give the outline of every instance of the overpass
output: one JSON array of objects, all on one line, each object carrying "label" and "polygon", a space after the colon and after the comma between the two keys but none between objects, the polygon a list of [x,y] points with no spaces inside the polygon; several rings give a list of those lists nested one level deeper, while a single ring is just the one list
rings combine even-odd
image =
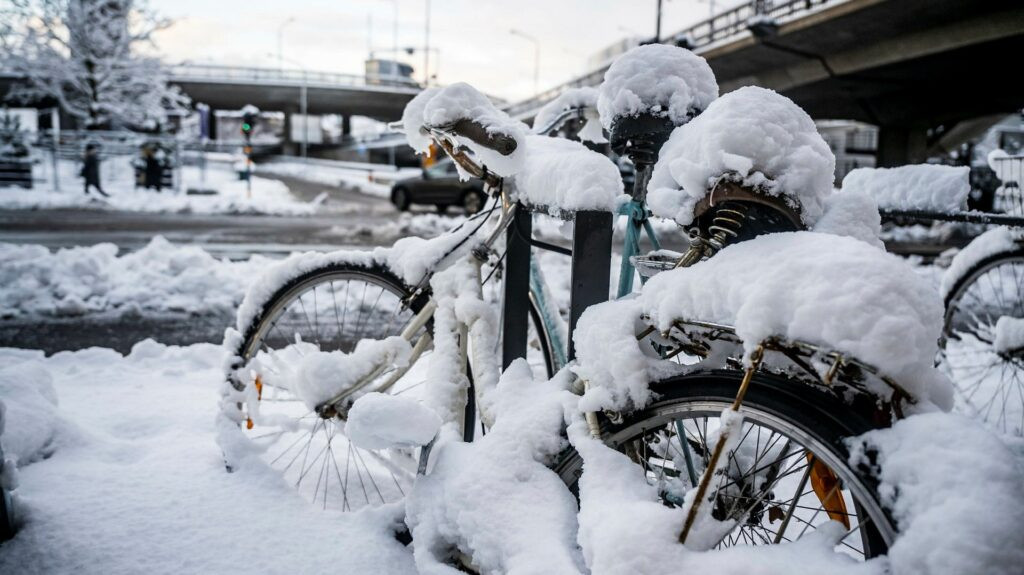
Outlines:
[{"label": "overpass", "polygon": [[[816,119],[847,119],[867,122],[880,127],[879,164],[890,165],[922,160],[929,141],[961,122],[987,115],[1012,113],[1024,107],[1024,96],[1013,87],[1019,74],[1019,55],[1024,53],[1024,5],[1018,0],[786,0],[774,2],[761,0],[738,6],[676,34],[669,41],[690,48],[708,60],[724,93],[745,85],[757,85],[776,90],[794,100]],[[542,105],[568,87],[599,85],[607,67],[603,67],[506,109],[519,119],[530,119]]]}]

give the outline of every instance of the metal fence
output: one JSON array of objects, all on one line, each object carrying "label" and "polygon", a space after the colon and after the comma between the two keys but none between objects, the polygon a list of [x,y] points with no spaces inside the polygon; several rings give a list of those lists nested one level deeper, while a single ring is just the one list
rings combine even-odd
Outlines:
[{"label": "metal fence", "polygon": [[170,66],[169,70],[172,81],[203,81],[233,83],[273,84],[299,86],[376,88],[380,87],[406,89],[413,92],[419,92],[422,87],[410,78],[402,76],[384,76],[368,78],[362,75],[332,72],[278,68],[246,67],[186,63]]}]

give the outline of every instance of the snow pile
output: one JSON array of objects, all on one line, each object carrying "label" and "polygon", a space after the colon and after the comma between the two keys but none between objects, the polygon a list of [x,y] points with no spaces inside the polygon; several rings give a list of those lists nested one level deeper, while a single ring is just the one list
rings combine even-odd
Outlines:
[{"label": "snow pile", "polygon": [[884,249],[884,244],[880,238],[881,232],[881,218],[875,201],[864,192],[844,189],[839,193],[832,194],[826,198],[823,208],[823,214],[813,227],[813,231],[851,237],[865,242],[876,247]]},{"label": "snow pile", "polygon": [[998,318],[995,328],[995,333],[994,350],[998,353],[1010,353],[1019,350],[1024,349],[1024,318],[1017,318],[1006,316]]},{"label": "snow pile", "polygon": [[117,246],[108,243],[50,251],[41,246],[1,244],[0,252],[0,316],[39,315],[66,316],[100,312],[136,313],[141,311],[202,313],[230,311],[238,304],[245,289],[269,260],[258,255],[240,263],[217,259],[197,246],[177,246],[158,236],[139,251],[119,255]]},{"label": "snow pile", "polygon": [[[103,178],[104,189],[111,196],[103,198],[95,194],[83,194],[80,179],[74,176],[71,162],[63,162],[61,167],[63,174],[61,191],[53,190],[52,185],[30,189],[0,187],[0,207],[7,209],[58,209],[69,208],[156,213],[238,214],[296,216],[312,215],[318,211],[322,200],[303,202],[296,199],[285,185],[279,181],[253,177],[251,193],[247,188],[246,182],[237,180],[232,173],[226,170],[210,169],[205,186],[217,190],[214,195],[186,195],[167,188],[161,192],[142,188],[134,189],[134,182],[125,179],[120,166],[111,166],[111,170],[118,169],[117,177]],[[186,179],[183,189],[198,183],[198,170],[188,167],[183,169]],[[113,164],[121,159],[109,160]]]},{"label": "snow pile", "polygon": [[623,185],[619,171],[607,157],[588,149],[581,143],[569,140],[544,136],[530,136],[526,139],[527,149],[524,167],[514,178],[513,198],[528,205],[546,207],[553,212],[559,211],[596,210],[614,212],[629,199],[623,192]]},{"label": "snow pile", "polygon": [[6,349],[0,351],[0,396],[2,400],[4,427],[0,431],[0,443],[3,455],[15,464],[22,467],[50,454],[59,420],[57,412],[58,400],[52,378],[43,365],[43,353],[34,351]]},{"label": "snow pile", "polygon": [[999,253],[1010,252],[1021,249],[1017,241],[1017,236],[1007,227],[996,227],[975,238],[964,248],[958,252],[942,277],[940,288],[940,294],[943,300],[949,297],[950,293],[961,278],[968,273],[977,265],[984,260]]},{"label": "snow pile", "polygon": [[324,352],[312,343],[298,342],[286,348],[257,356],[247,368],[261,374],[264,384],[293,392],[312,411],[326,401],[350,389],[362,379],[370,375],[380,366],[390,366],[403,367],[408,364],[412,349],[407,341],[395,335],[382,340],[365,339],[358,342],[351,353],[336,351]]},{"label": "snow pile", "polygon": [[598,90],[592,87],[580,87],[566,89],[553,100],[542,107],[535,116],[533,123],[533,133],[544,134],[562,113],[574,109],[581,109],[586,123],[578,134],[581,141],[587,141],[595,143],[606,143],[608,139],[604,137],[597,108]]},{"label": "snow pile", "polygon": [[427,444],[434,438],[441,426],[442,422],[435,412],[425,407],[419,402],[409,397],[372,392],[359,398],[349,411],[345,429],[346,435],[355,447],[371,450],[419,446]]},{"label": "snow pile", "polygon": [[[734,326],[749,355],[762,340],[773,336],[819,344],[847,353],[873,366],[900,384],[916,399],[947,409],[952,405],[952,385],[933,366],[942,325],[943,308],[932,287],[903,260],[853,238],[809,232],[771,234],[754,241],[731,245],[707,260],[689,267],[664,272],[649,280],[636,302],[624,302],[621,311],[609,313],[606,319],[597,317],[609,304],[588,309],[575,336],[581,375],[596,387],[584,399],[589,401],[585,408],[621,408],[623,404],[645,405],[651,398],[644,382],[656,379],[646,366],[651,362],[637,351],[637,344],[625,345],[632,327],[626,318],[645,313],[659,330],[667,330],[676,319],[705,320]],[[887,399],[893,390],[887,387],[870,390]]]},{"label": "snow pile", "polygon": [[880,209],[903,211],[927,211],[951,213],[965,210],[970,187],[969,180],[969,167],[921,164],[889,168],[858,168],[845,175],[842,186],[844,191],[857,191],[865,193],[874,198]]},{"label": "snow pile", "polygon": [[[403,123],[408,141],[417,153],[430,154],[431,137],[420,133],[421,127],[446,127],[460,120],[468,120],[482,125],[488,135],[500,135],[514,139],[517,145],[510,154],[505,155],[461,136],[457,137],[459,143],[472,150],[482,164],[500,176],[510,176],[520,169],[525,155],[525,137],[528,131],[527,127],[496,108],[486,96],[468,84],[456,83],[443,88],[425,90],[408,104],[403,114]],[[468,179],[467,175],[460,172],[463,179]]]},{"label": "snow pile", "polygon": [[[404,510],[397,505],[355,514],[322,513],[295,493],[294,487],[258,460],[227,474],[220,448],[212,441],[223,352],[217,345],[201,344],[183,348],[140,342],[128,356],[97,348],[42,357],[40,352],[15,358],[24,351],[0,350],[0,366],[23,360],[44,369],[61,399],[54,454],[19,469],[19,506],[26,521],[15,538],[0,546],[0,573],[228,573],[244,565],[254,573],[331,572],[415,575],[410,550],[394,538]],[[254,538],[271,534],[276,545],[253,545]],[[12,419],[3,436],[16,430]],[[299,553],[282,553],[282,549],[303,550]]]},{"label": "snow pile", "polygon": [[574,398],[565,389],[569,382],[567,376],[550,380],[534,380],[525,361],[519,360],[507,369],[495,391],[495,412],[499,415],[492,429],[480,439],[468,444],[452,440],[438,447],[428,474],[420,477],[406,502],[407,522],[413,535],[415,564],[421,574],[455,574],[461,572],[446,564],[458,551],[468,557],[475,572],[485,573],[535,574],[550,573],[569,574],[582,572],[582,563],[576,544],[576,502],[558,475],[547,466],[566,445],[561,433],[563,422],[563,398]]},{"label": "snow pile", "polygon": [[696,204],[707,195],[719,178],[727,176],[771,196],[782,196],[792,206],[799,209],[803,223],[812,226],[821,215],[826,198],[833,193],[835,158],[830,148],[820,135],[810,117],[789,99],[773,91],[757,87],[744,87],[725,95],[711,103],[705,111],[688,123],[676,129],[662,148],[648,187],[648,203],[655,214],[688,225],[692,223]]},{"label": "snow pile", "polygon": [[632,49],[617,59],[606,72],[599,90],[597,105],[604,128],[610,131],[616,119],[648,113],[667,118],[677,125],[684,124],[690,118],[704,110],[718,97],[719,89],[711,68],[703,58],[686,49],[663,44],[649,44]]},{"label": "snow pile", "polygon": [[[872,466],[878,471],[883,502],[889,506],[901,533],[890,549],[889,556],[893,573],[919,573],[937,575],[983,572],[992,575],[1019,573],[1024,560],[1024,531],[1020,528],[1024,514],[1024,479],[1019,460],[997,437],[977,423],[958,415],[934,413],[914,416],[898,422],[891,428],[870,432],[854,443],[851,461]],[[878,454],[867,455],[869,450],[877,450]]]}]

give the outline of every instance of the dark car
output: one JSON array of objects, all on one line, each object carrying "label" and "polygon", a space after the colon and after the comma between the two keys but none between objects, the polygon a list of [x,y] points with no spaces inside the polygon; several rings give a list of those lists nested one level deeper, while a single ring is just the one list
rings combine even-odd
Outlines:
[{"label": "dark car", "polygon": [[409,178],[396,182],[392,188],[391,201],[400,210],[405,211],[413,204],[435,205],[439,212],[444,213],[451,206],[459,206],[470,214],[477,213],[483,208],[487,198],[483,188],[483,182],[474,178],[467,181],[460,181],[453,161],[446,157],[428,168],[423,169],[420,177]]}]

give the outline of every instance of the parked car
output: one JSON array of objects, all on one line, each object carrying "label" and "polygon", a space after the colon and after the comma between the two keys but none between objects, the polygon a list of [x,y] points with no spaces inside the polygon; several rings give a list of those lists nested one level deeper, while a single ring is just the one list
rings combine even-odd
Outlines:
[{"label": "parked car", "polygon": [[453,161],[447,157],[422,170],[421,176],[400,180],[393,185],[391,193],[391,201],[399,210],[406,211],[411,204],[433,205],[443,214],[450,206],[459,206],[469,214],[475,214],[484,208],[487,197],[483,189],[483,181],[474,178],[467,181],[460,181]]}]

